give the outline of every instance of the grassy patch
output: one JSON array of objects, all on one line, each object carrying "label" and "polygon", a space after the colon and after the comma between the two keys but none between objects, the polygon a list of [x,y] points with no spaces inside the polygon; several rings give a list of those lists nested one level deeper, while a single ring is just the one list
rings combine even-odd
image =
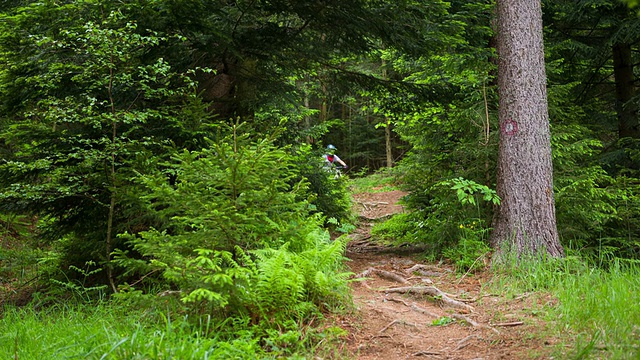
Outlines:
[{"label": "grassy patch", "polygon": [[367,176],[350,178],[349,181],[349,190],[353,193],[371,192],[369,193],[385,192],[399,190],[397,177],[390,171],[386,169],[383,169],[375,173]]},{"label": "grassy patch", "polygon": [[[0,324],[3,331],[0,337],[0,358],[7,359],[130,359],[163,359],[168,358],[191,359],[201,359],[220,351],[221,345],[214,339],[201,336],[201,329],[193,329],[183,320],[164,317],[164,323],[143,321],[144,313],[126,313],[116,308],[106,306],[84,307],[77,308],[58,306],[42,311],[35,311],[30,308],[6,308]],[[251,342],[238,347],[245,350],[251,347]],[[239,358],[252,358],[248,356]]]},{"label": "grassy patch", "polygon": [[[187,316],[177,308],[181,306],[175,298],[155,297],[156,301],[123,305],[119,301],[103,302],[71,306],[57,305],[37,310],[32,307],[6,307],[0,310],[0,359],[35,359],[42,360],[75,359],[161,360],[168,359],[236,359],[240,360],[269,359],[307,359],[318,355],[330,358],[340,358],[339,345],[345,340],[345,332],[342,328],[294,324],[286,329],[270,329],[252,324],[249,318],[236,317],[220,320],[204,315],[197,318]],[[323,324],[322,318],[316,324]]]},{"label": "grassy patch", "polygon": [[610,359],[640,359],[640,264],[620,260],[613,260],[607,269],[590,265],[574,256],[563,259],[554,259],[538,262],[520,262],[517,267],[510,268],[508,275],[496,277],[491,287],[510,294],[529,292],[548,292],[558,303],[554,306],[546,306],[540,310],[546,312],[552,335],[563,341],[556,351],[560,358],[583,359],[593,358]]},{"label": "grassy patch", "polygon": [[577,334],[577,341],[572,355],[576,358],[584,358],[591,357],[615,359],[637,359],[640,355],[640,269],[638,265],[624,265],[616,261],[609,270],[596,269],[577,275],[565,278],[558,287],[556,293],[559,300],[558,315],[565,327]]}]

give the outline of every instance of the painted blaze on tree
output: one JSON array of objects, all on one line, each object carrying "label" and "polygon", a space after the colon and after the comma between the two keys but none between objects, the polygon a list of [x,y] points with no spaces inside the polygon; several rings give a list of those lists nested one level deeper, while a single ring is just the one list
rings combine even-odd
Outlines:
[{"label": "painted blaze on tree", "polygon": [[490,240],[498,255],[510,252],[519,256],[546,253],[557,258],[564,255],[557,232],[553,187],[552,162],[544,59],[541,4],[539,0],[497,0],[499,64],[498,68],[500,137],[497,182],[497,192],[502,200],[493,221],[494,230]]}]

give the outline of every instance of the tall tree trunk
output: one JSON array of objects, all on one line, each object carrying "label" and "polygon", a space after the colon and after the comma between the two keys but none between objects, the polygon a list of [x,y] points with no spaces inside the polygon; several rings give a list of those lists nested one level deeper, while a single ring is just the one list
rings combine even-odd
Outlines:
[{"label": "tall tree trunk", "polygon": [[630,44],[615,44],[613,48],[614,73],[616,89],[616,109],[618,118],[619,130],[619,138],[629,137],[640,138],[640,126],[637,111],[637,107],[632,100],[635,96],[634,77],[633,71],[632,50]]},{"label": "tall tree trunk", "polygon": [[[389,118],[385,118],[385,142],[386,164],[386,168],[392,168],[394,164],[394,161],[392,153],[392,139],[391,126],[392,122]],[[382,76],[383,80],[388,81],[388,75],[386,65],[386,61],[382,58],[381,66],[382,72]]]},{"label": "tall tree trunk", "polygon": [[[112,66],[109,71],[110,73],[108,88],[109,99],[111,108],[111,115],[113,116],[112,123],[111,146],[112,146],[110,160],[110,171],[109,176],[111,181],[109,213],[108,211],[106,236],[105,243],[105,256],[106,262],[107,278],[112,289],[116,294],[117,290],[113,275],[113,265],[111,262],[111,253],[113,249],[112,245],[113,235],[112,236],[115,209],[116,205],[116,171],[115,167],[116,157],[117,127],[117,115],[113,93],[114,67]],[[112,55],[111,60],[111,64],[114,64],[114,58]]]},{"label": "tall tree trunk", "polygon": [[498,53],[499,57],[498,80],[500,100],[499,119],[501,128],[499,150],[497,182],[497,193],[502,199],[493,221],[493,232],[490,239],[497,258],[508,253],[519,256],[548,254],[557,258],[564,255],[557,231],[554,201],[550,134],[543,46],[542,17],[540,0],[497,0],[498,32]]},{"label": "tall tree trunk", "polygon": [[386,164],[387,168],[392,168],[394,165],[394,161],[392,151],[392,140],[391,123],[390,119],[386,119],[385,133],[385,137],[386,159]]}]

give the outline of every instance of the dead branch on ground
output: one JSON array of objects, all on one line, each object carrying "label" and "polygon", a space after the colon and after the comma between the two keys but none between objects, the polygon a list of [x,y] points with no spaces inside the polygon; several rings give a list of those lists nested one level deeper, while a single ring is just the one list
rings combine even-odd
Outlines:
[{"label": "dead branch on ground", "polygon": [[525,323],[522,321],[518,321],[514,322],[508,322],[502,323],[492,324],[492,326],[507,327],[511,327],[523,325]]},{"label": "dead branch on ground", "polygon": [[413,353],[412,356],[434,356],[439,357],[443,354],[442,353],[431,351],[418,351],[420,352]]}]

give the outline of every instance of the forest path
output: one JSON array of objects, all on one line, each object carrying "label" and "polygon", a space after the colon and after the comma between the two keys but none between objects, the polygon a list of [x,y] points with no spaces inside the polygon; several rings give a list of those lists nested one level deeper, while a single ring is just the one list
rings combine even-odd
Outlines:
[{"label": "forest path", "polygon": [[[553,299],[527,293],[505,299],[504,294],[490,294],[487,285],[494,278],[489,271],[464,276],[455,273],[452,265],[429,263],[420,255],[420,251],[389,247],[375,243],[370,236],[370,230],[374,222],[404,210],[397,202],[405,193],[398,191],[353,194],[354,203],[360,213],[360,227],[352,234],[347,249],[348,265],[353,273],[367,279],[351,284],[356,311],[340,319],[340,326],[349,331],[347,346],[353,358],[361,360],[430,359],[548,359],[554,340],[539,335],[544,329],[545,324],[537,309],[553,304]],[[408,291],[416,293],[398,293],[388,291],[394,288],[398,291]],[[437,295],[432,297],[424,293]]]}]

